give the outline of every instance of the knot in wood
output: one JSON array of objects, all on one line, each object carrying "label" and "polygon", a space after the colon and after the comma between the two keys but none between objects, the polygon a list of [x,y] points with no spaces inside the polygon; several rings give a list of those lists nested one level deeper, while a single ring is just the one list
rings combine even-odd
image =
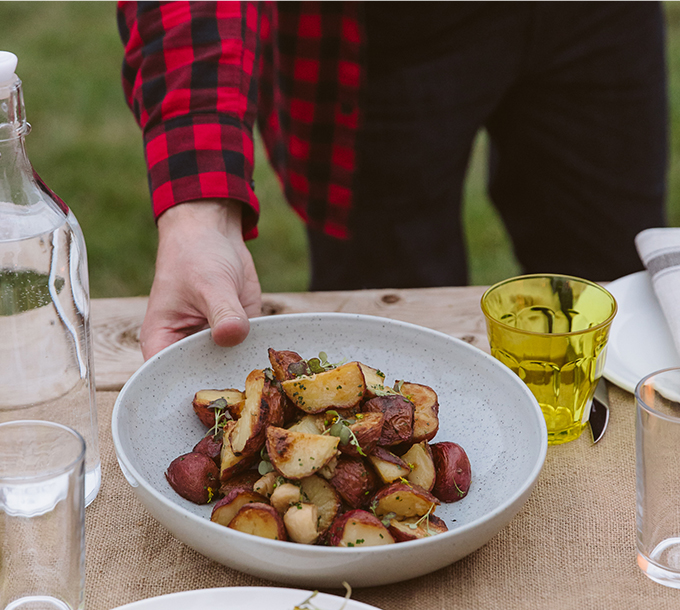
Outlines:
[{"label": "knot in wood", "polygon": [[389,294],[383,295],[381,299],[383,303],[388,304],[393,304],[399,302],[401,299],[399,295],[395,294],[391,293],[393,294]]}]

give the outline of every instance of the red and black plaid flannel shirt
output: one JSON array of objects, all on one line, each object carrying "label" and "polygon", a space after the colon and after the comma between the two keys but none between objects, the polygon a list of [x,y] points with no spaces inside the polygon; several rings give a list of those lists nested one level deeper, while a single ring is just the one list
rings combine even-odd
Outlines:
[{"label": "red and black plaid flannel shirt", "polygon": [[156,217],[174,204],[204,198],[232,198],[245,203],[244,230],[247,237],[255,236],[259,206],[252,181],[254,159],[253,126],[257,119],[271,162],[281,180],[288,201],[308,225],[338,238],[347,237],[347,221],[352,202],[352,186],[355,167],[355,142],[359,124],[359,98],[363,77],[363,29],[360,2],[118,2],[118,25],[125,47],[123,78],[125,96],[143,131],[153,208]]}]

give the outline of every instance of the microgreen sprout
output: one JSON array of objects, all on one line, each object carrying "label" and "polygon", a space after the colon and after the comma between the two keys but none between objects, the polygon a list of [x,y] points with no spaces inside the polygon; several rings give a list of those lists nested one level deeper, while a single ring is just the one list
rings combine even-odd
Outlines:
[{"label": "microgreen sprout", "polygon": [[300,361],[295,363],[291,363],[288,367],[288,372],[296,377],[306,376],[310,376],[314,374],[322,373],[336,368],[346,362],[346,358],[338,363],[330,363],[325,352],[319,352],[318,357]]},{"label": "microgreen sprout", "polygon": [[418,529],[421,523],[425,522],[425,529],[428,535],[433,535],[437,533],[430,528],[429,517],[433,510],[436,504],[432,503],[426,514],[419,519],[415,522],[409,524],[409,528],[413,530]]},{"label": "microgreen sprout", "polygon": [[[294,610],[319,610],[319,608],[310,602],[311,600],[317,596],[319,592],[315,590],[299,605],[294,606]],[[342,585],[346,588],[346,592],[343,605],[337,610],[344,610],[350,598],[352,593],[352,589],[348,583],[343,581]]]},{"label": "microgreen sprout", "polygon": [[212,435],[216,441],[221,439],[223,435],[223,429],[225,424],[232,419],[230,412],[228,410],[228,404],[225,398],[221,397],[209,404],[208,408],[214,410],[215,418],[215,422],[212,428],[207,433]]},{"label": "microgreen sprout", "polygon": [[360,445],[355,433],[351,430],[350,426],[354,423],[352,420],[342,417],[336,410],[330,410],[325,413],[332,419],[325,419],[325,425],[330,426],[326,431],[331,435],[339,438],[342,445],[350,444],[354,446],[359,454],[365,457],[366,455]]},{"label": "microgreen sprout", "polygon": [[263,447],[260,453],[261,461],[259,462],[257,470],[260,475],[263,476],[275,470],[271,462],[267,452],[266,447]]}]

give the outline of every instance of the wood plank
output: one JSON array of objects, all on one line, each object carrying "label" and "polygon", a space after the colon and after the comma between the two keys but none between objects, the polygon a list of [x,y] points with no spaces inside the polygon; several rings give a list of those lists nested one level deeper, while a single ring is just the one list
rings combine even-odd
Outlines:
[{"label": "wood plank", "polygon": [[[312,312],[330,312],[357,313],[379,316],[425,326],[461,339],[485,351],[489,352],[484,319],[479,305],[485,286],[417,289],[345,291],[306,293],[271,293],[263,295],[263,315]],[[139,331],[148,301],[146,297],[92,300],[92,330],[93,334],[96,386],[98,390],[119,390],[143,362],[139,345]]]}]

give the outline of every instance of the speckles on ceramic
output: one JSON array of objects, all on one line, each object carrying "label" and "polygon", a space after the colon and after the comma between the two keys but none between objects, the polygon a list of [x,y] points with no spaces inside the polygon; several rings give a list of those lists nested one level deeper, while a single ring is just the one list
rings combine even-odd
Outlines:
[{"label": "speckles on ceramic", "polygon": [[[142,366],[121,391],[114,409],[112,428],[117,455],[128,477],[138,482],[135,491],[142,502],[177,538],[217,561],[252,574],[292,584],[315,586],[339,586],[343,579],[358,587],[384,584],[418,576],[452,563],[483,545],[505,525],[526,501],[542,466],[548,446],[544,418],[533,396],[514,373],[486,354],[464,342],[418,326],[370,316],[346,314],[295,314],[252,319],[251,331],[245,343],[228,349],[214,345],[208,330],[192,336],[164,350]],[[263,540],[209,522],[210,507],[196,506],[178,496],[165,481],[164,472],[175,457],[191,450],[205,432],[190,406],[194,392],[206,388],[242,388],[250,370],[268,366],[267,348],[295,350],[307,359],[324,350],[330,362],[355,359],[385,372],[387,384],[400,379],[430,385],[438,394],[440,406],[440,430],[434,441],[449,440],[462,444],[470,459],[473,474],[471,491],[463,501],[438,507],[436,513],[447,522],[450,532],[420,541],[363,549],[339,549]]]}]

